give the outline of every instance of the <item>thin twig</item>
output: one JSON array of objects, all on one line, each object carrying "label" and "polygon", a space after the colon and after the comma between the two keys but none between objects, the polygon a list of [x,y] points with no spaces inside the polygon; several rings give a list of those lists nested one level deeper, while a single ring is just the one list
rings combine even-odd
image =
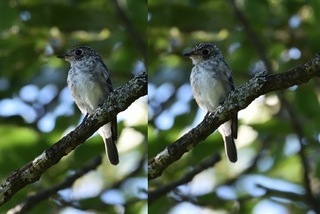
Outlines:
[{"label": "thin twig", "polygon": [[312,183],[310,178],[311,174],[311,168],[309,164],[308,159],[305,153],[304,136],[303,131],[301,125],[298,121],[292,109],[288,103],[285,103],[286,108],[289,115],[290,120],[295,133],[297,134],[298,139],[300,146],[299,154],[302,166],[303,166],[303,178],[304,184],[306,191],[306,196],[308,199],[308,201],[313,208],[316,212],[316,213],[320,213],[320,206],[318,201],[313,193],[312,188]]},{"label": "thin twig", "polygon": [[244,32],[245,32],[248,38],[248,41],[251,42],[253,47],[257,50],[258,54],[265,65],[268,73],[272,73],[272,68],[271,63],[268,59],[267,55],[266,54],[266,49],[263,44],[259,39],[258,35],[253,31],[249,22],[245,16],[237,6],[235,0],[230,0],[230,3],[232,7],[234,10],[236,18],[241,22],[244,28]]},{"label": "thin twig", "polygon": [[[135,30],[130,20],[120,6],[118,2],[118,0],[112,0],[113,3],[118,16],[126,28],[129,35],[129,36],[135,44],[142,56],[143,56],[145,60],[147,56],[147,51],[146,44],[142,39],[142,35],[139,35],[138,31]],[[147,8],[146,11],[147,13]]]},{"label": "thin twig", "polygon": [[221,158],[219,154],[215,154],[215,155],[196,166],[191,171],[187,173],[179,180],[172,182],[152,191],[149,191],[148,196],[148,203],[150,204],[156,200],[158,198],[168,193],[173,190],[177,187],[183,184],[185,184],[191,181],[196,175],[205,170],[209,168],[214,166],[215,164],[221,160]]},{"label": "thin twig", "polygon": [[70,187],[76,180],[84,175],[90,171],[95,169],[102,163],[102,159],[100,155],[87,163],[81,168],[76,171],[72,175],[68,177],[62,182],[52,187],[37,193],[37,194],[27,197],[27,198],[24,202],[19,204],[9,211],[10,214],[14,214],[23,213],[31,209],[40,202],[47,199],[52,196],[56,194],[57,194],[57,192],[63,189]]},{"label": "thin twig", "polygon": [[281,197],[292,200],[297,201],[306,201],[305,195],[304,194],[300,194],[293,192],[285,191],[281,191],[277,189],[273,188],[267,187],[261,184],[257,184],[256,186],[265,190],[266,190],[266,193],[263,195],[267,195],[269,197],[275,196],[276,197]]}]

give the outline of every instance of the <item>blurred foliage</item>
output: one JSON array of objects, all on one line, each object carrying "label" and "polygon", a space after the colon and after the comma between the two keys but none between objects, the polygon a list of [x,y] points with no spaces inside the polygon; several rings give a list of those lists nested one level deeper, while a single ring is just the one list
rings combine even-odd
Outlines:
[{"label": "blurred foliage", "polygon": [[[257,72],[266,69],[262,59],[263,55],[268,60],[273,73],[284,72],[297,65],[305,63],[320,50],[319,35],[320,2],[315,0],[305,1],[296,0],[288,1],[279,1],[265,0],[261,1],[237,0],[236,5],[247,20],[243,22],[232,6],[233,1],[159,0],[149,0],[148,4],[149,10],[148,39],[149,105],[149,124],[148,141],[149,158],[153,157],[197,124],[203,118],[190,94],[189,77],[192,66],[191,60],[182,56],[183,52],[201,42],[208,41],[214,42],[222,51],[228,64],[232,70],[235,84],[240,85],[245,82]],[[267,188],[299,194],[307,193],[303,174],[305,169],[302,164],[297,133],[289,117],[288,110],[279,93],[271,93],[260,97],[247,108],[239,113],[239,133],[237,142],[239,159],[236,164],[228,163],[225,156],[221,136],[216,132],[167,169],[161,177],[149,182],[149,189],[154,190],[168,183],[178,180],[195,165],[216,152],[220,152],[224,159],[213,168],[198,175],[189,183],[178,188],[179,190],[163,196],[149,206],[149,213],[199,213],[217,211],[240,213],[306,213],[312,210],[307,197],[301,196],[298,200],[287,194],[280,195],[269,190],[257,187],[258,183]],[[305,84],[283,91],[283,96],[293,111],[294,118],[302,129],[303,147],[307,162],[311,167],[310,175],[315,198],[319,199],[319,168],[320,110],[319,106],[320,96],[319,79],[314,79]],[[247,28],[251,29],[253,36],[248,34]]]},{"label": "blurred foliage", "polygon": [[[80,112],[73,103],[66,85],[67,72],[70,67],[69,63],[55,57],[60,54],[78,45],[88,45],[94,48],[101,55],[111,74],[114,88],[121,86],[133,77],[135,73],[145,70],[147,37],[147,2],[143,0],[132,1],[122,0],[64,1],[58,0],[46,1],[30,0],[18,1],[17,0],[0,1],[0,120],[0,181],[3,182],[9,172],[21,167],[39,155],[47,148],[70,131],[79,123],[81,116]],[[57,196],[62,199],[76,201],[86,198],[85,207],[92,210],[96,209],[103,214],[102,204],[109,204],[108,213],[116,212],[121,203],[127,213],[142,213],[146,208],[145,196],[138,194],[141,188],[147,188],[145,164],[139,164],[145,157],[147,146],[147,99],[140,99],[125,112],[118,115],[119,127],[119,138],[120,164],[116,167],[111,166],[105,157],[103,163],[96,172],[97,176],[88,177],[98,179],[99,191],[95,193],[88,184],[93,182],[80,177],[79,181],[82,185],[70,187],[66,191],[70,194]],[[7,203],[0,208],[0,214],[22,202],[31,193],[35,194],[39,191],[64,181],[67,175],[80,168],[88,161],[100,154],[105,155],[103,143],[99,135],[90,139],[46,172],[37,183],[29,185],[19,192]],[[46,200],[37,205],[31,213],[58,213],[72,208],[60,204],[55,200]],[[122,202],[115,202],[101,196],[110,189],[116,189],[121,196]],[[126,182],[133,183],[131,190],[126,187]],[[89,200],[87,194],[91,195],[93,200]],[[85,188],[85,193],[81,193],[81,189]],[[129,174],[136,169],[136,173]]]}]

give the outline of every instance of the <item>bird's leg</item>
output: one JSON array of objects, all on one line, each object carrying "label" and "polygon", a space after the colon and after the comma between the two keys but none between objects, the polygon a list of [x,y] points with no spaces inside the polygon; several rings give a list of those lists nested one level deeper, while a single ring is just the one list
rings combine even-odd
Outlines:
[{"label": "bird's leg", "polygon": [[205,116],[205,118],[209,116],[210,114],[210,112],[208,111]]},{"label": "bird's leg", "polygon": [[223,103],[226,101],[224,100],[222,101],[220,101],[219,104],[220,106],[224,104]]},{"label": "bird's leg", "polygon": [[89,113],[88,113],[84,116],[83,121],[86,121],[89,116]]}]

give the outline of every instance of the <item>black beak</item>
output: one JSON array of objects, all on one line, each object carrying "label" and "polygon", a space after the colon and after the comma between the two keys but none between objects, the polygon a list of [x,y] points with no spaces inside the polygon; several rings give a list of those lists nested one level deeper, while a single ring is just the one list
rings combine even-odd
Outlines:
[{"label": "black beak", "polygon": [[65,60],[73,55],[69,54],[70,53],[64,53],[66,54],[57,55],[57,57]]},{"label": "black beak", "polygon": [[183,56],[188,57],[192,56],[193,54],[192,50],[191,52],[189,52],[183,53]]},{"label": "black beak", "polygon": [[64,59],[66,55],[64,54],[62,55],[57,55],[58,58]]}]

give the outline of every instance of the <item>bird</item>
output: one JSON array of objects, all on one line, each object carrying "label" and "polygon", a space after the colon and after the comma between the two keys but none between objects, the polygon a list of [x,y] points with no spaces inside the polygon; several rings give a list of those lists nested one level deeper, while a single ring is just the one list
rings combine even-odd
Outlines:
[{"label": "bird", "polygon": [[[69,62],[71,66],[70,70],[68,71],[67,84],[70,90],[75,103],[82,113],[86,115],[85,119],[88,115],[92,115],[95,111],[113,91],[113,88],[109,72],[107,67],[98,53],[90,47],[86,46],[77,46],[70,51],[57,57],[65,60]],[[119,162],[119,157],[116,145],[117,135],[117,118],[116,116],[111,119],[111,121],[99,128],[98,132],[103,139],[107,155],[111,164],[116,166]]]},{"label": "bird", "polygon": [[[226,98],[235,88],[233,81],[231,70],[225,61],[220,49],[212,42],[204,42],[195,46],[189,51],[183,54],[184,56],[188,57],[192,60],[193,66],[190,77],[190,82],[193,95],[199,107],[210,113],[214,112],[218,106],[222,104]],[[238,159],[237,154],[237,150],[234,139],[237,139],[238,120],[236,114],[232,119],[221,125],[218,129],[223,138],[226,155],[230,162],[236,162]]]}]

